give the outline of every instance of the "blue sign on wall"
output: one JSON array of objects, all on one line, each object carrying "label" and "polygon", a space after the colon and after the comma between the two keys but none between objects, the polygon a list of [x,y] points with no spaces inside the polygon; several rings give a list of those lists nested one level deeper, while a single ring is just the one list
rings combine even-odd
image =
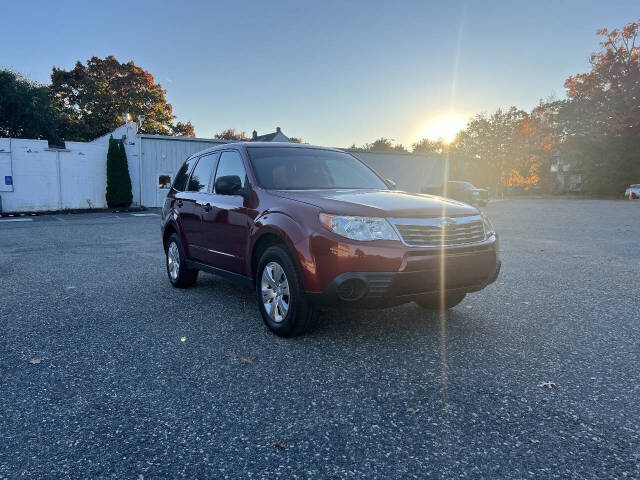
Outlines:
[{"label": "blue sign on wall", "polygon": [[4,177],[5,181],[5,185],[12,185],[12,176],[6,176]]}]

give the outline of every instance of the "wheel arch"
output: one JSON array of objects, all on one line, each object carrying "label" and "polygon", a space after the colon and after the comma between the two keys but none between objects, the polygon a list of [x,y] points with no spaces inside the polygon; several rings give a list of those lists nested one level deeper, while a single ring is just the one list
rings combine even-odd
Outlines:
[{"label": "wheel arch", "polygon": [[303,286],[305,283],[305,277],[301,263],[306,253],[299,250],[296,245],[304,242],[302,241],[304,237],[300,226],[289,217],[282,215],[278,215],[270,214],[270,224],[262,224],[258,223],[258,229],[249,243],[250,247],[247,257],[250,261],[247,266],[247,272],[253,280],[256,278],[258,264],[261,256],[264,251],[271,246],[276,245],[281,245],[288,253],[296,269]]},{"label": "wheel arch", "polygon": [[280,245],[286,249],[294,263],[297,264],[297,260],[292,250],[283,236],[271,230],[269,230],[262,233],[254,242],[250,258],[250,269],[251,277],[255,279],[257,273],[258,263],[263,253],[271,246]]},{"label": "wheel arch", "polygon": [[178,224],[172,221],[166,223],[163,229],[163,238],[162,236],[163,247],[166,251],[168,238],[173,234],[176,234],[179,238],[182,244],[183,251],[184,251],[187,258],[190,258],[190,254],[189,249],[181,230]]}]

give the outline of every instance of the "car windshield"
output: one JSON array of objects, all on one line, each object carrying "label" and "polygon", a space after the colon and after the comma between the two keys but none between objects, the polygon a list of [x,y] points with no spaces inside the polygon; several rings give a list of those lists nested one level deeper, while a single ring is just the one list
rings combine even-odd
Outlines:
[{"label": "car windshield", "polygon": [[351,155],[342,152],[310,148],[270,147],[248,147],[248,152],[259,184],[265,189],[296,190],[319,189],[373,189],[388,190],[387,185],[370,169]]}]

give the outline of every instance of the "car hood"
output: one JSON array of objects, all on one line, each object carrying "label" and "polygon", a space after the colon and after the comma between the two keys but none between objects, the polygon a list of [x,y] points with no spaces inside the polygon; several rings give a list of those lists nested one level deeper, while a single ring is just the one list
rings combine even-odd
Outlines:
[{"label": "car hood", "polygon": [[283,190],[271,191],[275,195],[316,206],[326,213],[345,215],[363,216],[416,218],[442,216],[461,216],[478,214],[478,210],[472,206],[450,199],[424,194],[416,194],[394,190],[389,190],[333,189],[331,190]]}]

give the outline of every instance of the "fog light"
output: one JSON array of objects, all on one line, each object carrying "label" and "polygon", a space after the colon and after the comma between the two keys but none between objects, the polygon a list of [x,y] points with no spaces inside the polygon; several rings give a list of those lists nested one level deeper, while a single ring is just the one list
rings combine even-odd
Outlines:
[{"label": "fog light", "polygon": [[340,299],[344,301],[355,301],[361,299],[365,295],[366,291],[366,287],[365,282],[360,279],[354,278],[346,280],[340,284],[337,290],[337,294]]}]

